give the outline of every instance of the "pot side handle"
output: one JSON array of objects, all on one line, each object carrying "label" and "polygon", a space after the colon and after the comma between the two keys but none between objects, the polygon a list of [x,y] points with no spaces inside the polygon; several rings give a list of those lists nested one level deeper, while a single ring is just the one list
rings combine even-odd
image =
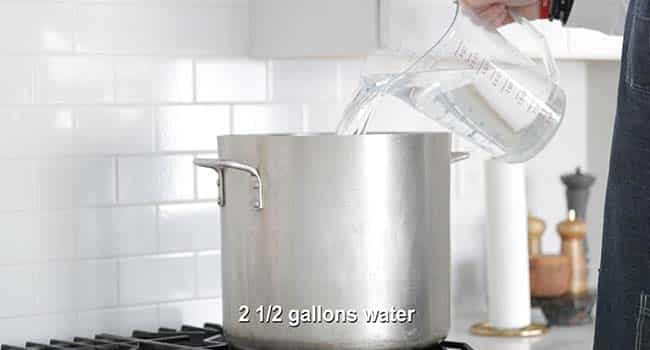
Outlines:
[{"label": "pot side handle", "polygon": [[451,152],[450,159],[450,163],[454,163],[462,161],[470,158],[470,154],[467,152]]},{"label": "pot side handle", "polygon": [[216,171],[218,176],[217,182],[218,192],[217,202],[221,207],[225,206],[225,169],[229,169],[238,170],[247,173],[255,179],[255,183],[252,190],[256,191],[256,197],[253,203],[253,208],[260,210],[264,208],[263,195],[263,186],[261,177],[258,170],[252,166],[232,160],[220,159],[204,159],[198,158],[193,161],[196,166],[212,169]]}]

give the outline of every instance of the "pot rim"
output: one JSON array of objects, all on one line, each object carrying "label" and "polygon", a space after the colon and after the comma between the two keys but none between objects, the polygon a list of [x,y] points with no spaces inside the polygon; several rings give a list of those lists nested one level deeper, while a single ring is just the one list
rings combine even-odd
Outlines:
[{"label": "pot rim", "polygon": [[362,137],[399,136],[430,136],[443,135],[448,136],[452,133],[443,131],[433,131],[431,132],[372,132],[361,135],[341,135],[331,132],[313,132],[281,133],[259,134],[241,134],[219,135],[216,137],[221,138],[255,137],[342,137],[346,138],[357,137]]}]

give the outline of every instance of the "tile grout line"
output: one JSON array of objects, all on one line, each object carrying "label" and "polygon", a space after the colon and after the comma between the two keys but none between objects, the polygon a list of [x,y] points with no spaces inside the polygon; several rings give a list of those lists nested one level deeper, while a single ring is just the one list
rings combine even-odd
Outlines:
[{"label": "tile grout line", "polygon": [[159,59],[167,60],[174,59],[185,59],[194,57],[207,60],[214,59],[243,60],[250,59],[250,56],[238,55],[231,55],[215,52],[178,52],[174,53],[152,52],[131,52],[127,53],[122,51],[104,52],[83,51],[77,48],[73,49],[47,49],[21,50],[4,50],[0,49],[0,56],[7,57],[29,57],[48,58],[52,57],[67,58],[136,58]]},{"label": "tile grout line", "polygon": [[119,164],[120,164],[118,155],[112,156],[112,160],[114,164],[114,173],[115,193],[114,192],[115,199],[115,205],[118,206],[121,204],[120,191],[119,170]]},{"label": "tile grout line", "polygon": [[235,133],[235,121],[234,112],[235,106],[231,105],[229,105],[229,134],[232,135]]},{"label": "tile grout line", "polygon": [[29,208],[9,210],[0,210],[0,216],[5,215],[11,215],[21,213],[42,213],[66,211],[71,211],[81,209],[98,209],[123,208],[152,207],[156,205],[172,205],[195,204],[216,204],[216,198],[207,198],[203,199],[175,200],[158,201],[136,202],[125,202],[104,204],[58,207],[46,207],[35,205]]},{"label": "tile grout line", "polygon": [[153,131],[152,129],[153,149],[153,153],[158,154],[161,152],[160,128],[160,109],[153,105],[150,105],[149,108],[151,109],[150,114],[151,112],[152,123]]},{"label": "tile grout line", "polygon": [[116,302],[118,306],[121,305],[121,273],[120,268],[121,266],[119,257],[113,257],[116,271]]},{"label": "tile grout line", "polygon": [[157,326],[160,327],[161,327],[161,304],[162,303],[158,302],[155,304],[156,312],[156,318]]},{"label": "tile grout line", "polygon": [[[179,101],[153,101],[143,100],[135,102],[81,102],[77,103],[73,102],[35,103],[0,103],[0,108],[32,109],[45,108],[69,108],[73,109],[78,108],[105,108],[107,109],[121,107],[144,108],[149,106],[154,107],[170,107],[193,106],[227,106],[231,105],[244,106],[271,105],[276,105],[277,103],[261,100],[247,100],[243,101],[223,100],[187,102]],[[283,104],[300,103],[300,101],[291,101]]]},{"label": "tile grout line", "polygon": [[[200,294],[199,291],[199,262],[199,255],[196,251],[192,254],[194,254],[194,294],[193,299],[194,299],[198,298]],[[195,247],[192,248],[195,249]]]},{"label": "tile grout line", "polygon": [[197,97],[198,93],[197,92],[197,85],[198,87],[197,78],[197,60],[194,56],[192,59],[192,103],[195,104],[198,102]]},{"label": "tile grout line", "polygon": [[108,104],[115,104],[118,102],[117,93],[117,63],[115,57],[110,57],[112,58],[109,58],[111,68],[112,78],[111,84],[112,90],[112,98],[110,103]]},{"label": "tile grout line", "polygon": [[78,6],[74,6],[72,13],[73,26],[72,35],[72,47],[71,52],[81,52],[81,50],[79,40],[79,31],[80,14],[79,12],[80,10]]},{"label": "tile grout line", "polygon": [[160,205],[156,205],[154,211],[155,209],[155,216],[154,214],[155,220],[154,230],[156,237],[156,254],[161,254],[162,252],[161,242],[160,225]]},{"label": "tile grout line", "polygon": [[29,167],[30,174],[29,175],[31,183],[32,197],[28,207],[20,211],[22,212],[27,211],[38,211],[42,210],[41,195],[41,187],[38,175],[40,172],[38,168],[39,164],[34,160],[27,160]]},{"label": "tile grout line", "polygon": [[0,269],[4,268],[21,267],[31,267],[44,266],[54,264],[75,264],[91,262],[109,261],[117,259],[118,260],[158,258],[188,257],[195,253],[208,253],[221,252],[220,249],[209,248],[209,249],[175,251],[165,251],[149,253],[130,254],[122,254],[107,256],[95,256],[71,258],[49,259],[37,261],[24,261],[0,264]]},{"label": "tile grout line", "polygon": [[306,133],[310,132],[310,122],[311,118],[310,117],[309,108],[306,104],[302,104],[301,107],[301,123],[302,133]]},{"label": "tile grout line", "polygon": [[338,61],[336,64],[336,97],[337,101],[342,99],[343,91],[342,87],[343,83],[342,68],[342,61]]},{"label": "tile grout line", "polygon": [[30,62],[30,85],[31,83],[30,90],[30,104],[32,105],[36,105],[36,74],[37,64],[36,59],[31,59]]},{"label": "tile grout line", "polygon": [[[193,165],[192,167],[193,171],[193,192],[194,200],[199,200],[198,181],[198,171],[197,166]],[[198,156],[198,154],[194,154],[193,159],[196,159]]]},{"label": "tile grout line", "polygon": [[180,298],[176,299],[158,300],[149,302],[126,304],[119,304],[115,306],[107,307],[95,307],[84,309],[72,309],[64,311],[41,312],[30,314],[20,314],[0,317],[0,320],[7,320],[30,319],[46,317],[68,315],[72,316],[83,313],[94,312],[101,312],[120,311],[150,307],[164,306],[181,303],[204,301],[222,301],[223,297],[222,296],[212,295],[214,296],[191,298]]},{"label": "tile grout line", "polygon": [[266,87],[266,100],[265,102],[270,104],[273,99],[274,95],[273,82],[274,76],[273,71],[274,67],[273,60],[269,59],[268,59],[265,64],[266,68],[266,83],[265,81]]},{"label": "tile grout line", "polygon": [[[60,160],[76,160],[81,161],[86,160],[111,159],[115,157],[124,158],[135,158],[148,157],[152,158],[156,157],[187,156],[192,156],[196,154],[209,153],[214,153],[215,149],[199,149],[201,150],[165,151],[142,152],[122,153],[97,153],[75,154],[60,154],[42,155],[30,154],[11,156],[0,156],[0,161],[37,161]],[[220,134],[216,136],[227,136],[227,134]]]}]

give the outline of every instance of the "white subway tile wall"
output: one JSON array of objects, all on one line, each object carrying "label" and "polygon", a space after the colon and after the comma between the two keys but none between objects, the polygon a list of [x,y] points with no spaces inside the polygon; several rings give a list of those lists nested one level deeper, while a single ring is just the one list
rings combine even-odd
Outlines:
[{"label": "white subway tile wall", "polygon": [[322,60],[311,59],[307,60],[280,60],[271,62],[271,99],[275,102],[290,102],[329,101],[336,100],[338,91],[337,87],[338,79],[337,73],[338,67],[343,61],[331,60]]},{"label": "white subway tile wall", "polygon": [[[134,329],[154,329],[159,326],[221,321],[221,290],[219,212],[215,199],[215,174],[193,168],[192,160],[198,155],[213,156],[217,149],[216,136],[233,133],[233,109],[263,106],[276,113],[251,114],[252,121],[261,118],[269,126],[284,113],[269,104],[268,61],[248,59],[248,12],[246,0],[189,0],[29,1],[9,0],[0,3],[0,201],[0,343],[21,343],[27,340],[45,341],[49,338],[109,332],[127,334]],[[288,125],[301,129],[301,109],[298,102]]]},{"label": "white subway tile wall", "polygon": [[[216,135],[334,131],[344,104],[350,100],[361,71],[362,59],[315,59],[261,60],[248,57],[248,2],[244,0],[60,0],[0,1],[0,282],[0,344],[106,332],[127,334],[132,330],[221,320],[221,244],[214,172],[193,167],[193,158],[217,155]],[[413,111],[394,105],[372,125],[377,130],[433,128]]]},{"label": "white subway tile wall", "polygon": [[94,56],[49,56],[36,59],[33,78],[34,84],[33,98],[35,103],[42,104],[63,104],[110,103],[114,102],[114,66],[110,58]]},{"label": "white subway tile wall", "polygon": [[198,255],[197,264],[197,269],[199,276],[205,277],[198,280],[197,290],[199,297],[219,297],[222,295],[221,274],[221,254],[217,251],[212,252],[203,252]]},{"label": "white subway tile wall", "polygon": [[254,102],[265,101],[267,97],[267,69],[265,61],[253,60],[212,59],[210,60],[201,60],[197,61],[196,66],[197,77],[196,81],[197,89],[197,100],[201,102]]},{"label": "white subway tile wall", "polygon": [[177,204],[171,205],[161,205],[159,208],[158,225],[160,234],[160,251],[165,252],[178,252],[191,251],[205,249],[220,249],[220,240],[218,227],[220,223],[220,216],[217,203],[210,203]]},{"label": "white subway tile wall", "polygon": [[98,334],[103,332],[117,334],[129,334],[135,329],[148,329],[153,325],[159,324],[159,312],[157,304],[148,306],[130,307],[125,307],[106,309],[101,309],[79,312],[73,320],[77,326],[71,327],[71,332],[78,332],[75,334]]},{"label": "white subway tile wall", "polygon": [[156,206],[135,206],[131,207],[88,208],[78,209],[76,213],[77,224],[76,229],[78,233],[77,244],[77,253],[80,258],[98,258],[122,256],[133,256],[157,253],[158,238],[156,222]]},{"label": "white subway tile wall", "polygon": [[235,134],[263,134],[270,133],[274,134],[293,133],[309,130],[304,130],[303,109],[301,105],[295,104],[291,105],[273,104],[266,104],[262,105],[236,105],[233,109],[233,124],[232,129]]},{"label": "white subway tile wall", "polygon": [[32,103],[34,90],[32,82],[33,72],[34,66],[32,57],[18,57],[4,56],[0,58],[0,74],[3,78],[0,82],[0,103],[7,104],[27,104]]},{"label": "white subway tile wall", "polygon": [[146,203],[190,200],[194,199],[194,180],[193,157],[189,155],[176,155],[154,156],[144,156],[126,157],[120,158],[118,163],[119,199],[121,203]]},{"label": "white subway tile wall", "polygon": [[115,80],[116,102],[121,103],[166,102],[191,102],[193,98],[192,87],[193,83],[192,60],[183,58],[179,59],[166,59],[136,58],[129,57],[115,59]]},{"label": "white subway tile wall", "polygon": [[122,259],[119,263],[119,273],[120,277],[119,292],[120,303],[127,305],[133,305],[157,302],[163,302],[167,300],[180,300],[193,298],[196,294],[196,266],[194,253],[183,253],[180,254],[137,257]]},{"label": "white subway tile wall", "polygon": [[231,107],[223,105],[188,105],[184,106],[174,106],[162,107],[157,110],[158,116],[158,144],[159,150],[164,152],[185,151],[195,151],[199,150],[212,151],[217,149],[217,136],[230,134],[230,115]]},{"label": "white subway tile wall", "polygon": [[75,27],[70,18],[70,13],[74,10],[70,5],[56,4],[49,4],[44,1],[39,2],[15,1],[11,2],[6,1],[0,14],[0,46],[2,51],[34,52],[49,51],[68,51],[73,48]]},{"label": "white subway tile wall", "polygon": [[36,173],[36,162],[31,160],[2,159],[0,162],[0,188],[0,210],[18,210],[31,209],[36,207],[37,198]]},{"label": "white subway tile wall", "polygon": [[111,157],[103,157],[101,158],[66,158],[37,160],[35,166],[37,194],[37,203],[40,208],[66,208],[84,206],[93,206],[110,205],[116,203],[116,192],[115,159]]},{"label": "white subway tile wall", "polygon": [[222,310],[222,305],[219,299],[200,299],[200,300],[161,304],[159,308],[160,324],[201,324],[212,317],[216,314],[221,314]]}]

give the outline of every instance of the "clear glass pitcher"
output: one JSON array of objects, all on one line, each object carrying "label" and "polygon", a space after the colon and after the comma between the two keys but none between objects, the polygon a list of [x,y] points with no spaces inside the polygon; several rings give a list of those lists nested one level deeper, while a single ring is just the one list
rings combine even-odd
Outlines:
[{"label": "clear glass pitcher", "polygon": [[544,37],[528,21],[513,13],[514,19],[534,41],[538,42],[542,52],[542,65],[538,65],[504,38],[498,30],[484,27],[471,11],[454,2],[444,2],[454,16],[450,25],[444,25],[444,34],[423,54],[402,47],[389,47],[368,57],[359,88],[353,100],[347,107],[337,130],[338,135],[364,134],[377,103],[384,95],[391,95],[397,97],[430,118],[438,122],[455,134],[463,137],[485,150],[497,159],[507,162],[523,162],[535,156],[550,140],[560,125],[565,111],[565,94],[558,84],[557,67]]}]

